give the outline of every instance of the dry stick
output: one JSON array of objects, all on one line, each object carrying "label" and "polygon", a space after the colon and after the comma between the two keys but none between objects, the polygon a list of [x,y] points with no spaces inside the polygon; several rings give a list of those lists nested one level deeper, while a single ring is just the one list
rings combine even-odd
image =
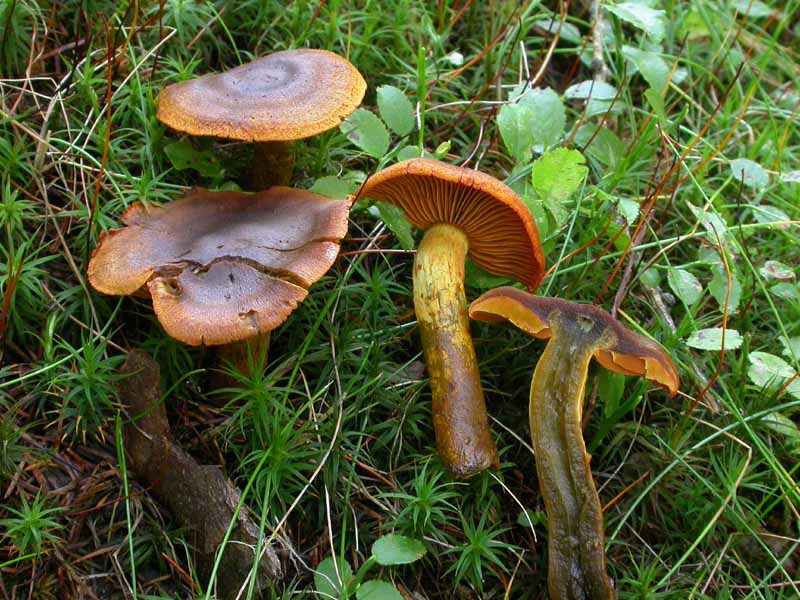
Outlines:
[{"label": "dry stick", "polygon": [[594,81],[604,83],[608,76],[608,70],[604,58],[603,35],[605,27],[604,11],[602,5],[602,0],[593,0],[593,20],[594,20],[592,32],[593,52],[592,66],[594,71]]},{"label": "dry stick", "polygon": [[[258,525],[252,521],[244,507],[238,510],[241,493],[216,466],[199,464],[173,440],[161,396],[160,368],[146,352],[132,350],[119,371],[125,378],[119,386],[120,399],[127,407],[128,421],[124,429],[125,449],[131,468],[148,483],[148,489],[167,505],[178,522],[191,530],[191,543],[199,569],[206,576],[211,573],[216,557],[231,522],[236,522],[222,556],[216,581],[221,597],[233,597],[252,571],[259,534]],[[255,586],[257,591],[265,589],[271,581],[282,576],[282,566],[272,546],[265,545],[263,554],[259,558],[259,575]]]}]

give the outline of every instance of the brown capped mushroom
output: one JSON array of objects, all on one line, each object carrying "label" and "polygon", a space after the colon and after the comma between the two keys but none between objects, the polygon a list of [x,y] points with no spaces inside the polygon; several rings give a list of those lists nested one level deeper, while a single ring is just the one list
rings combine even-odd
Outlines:
[{"label": "brown capped mushroom", "polygon": [[539,483],[548,517],[549,543],[548,587],[551,599],[568,600],[587,599],[598,600],[614,598],[613,584],[606,574],[602,509],[590,469],[590,457],[586,451],[582,433],[582,407],[589,363],[592,357],[607,369],[627,375],[641,375],[664,388],[673,396],[677,393],[679,378],[670,356],[658,343],[624,328],[606,312],[592,305],[583,305],[556,298],[537,297],[510,287],[501,287],[485,293],[470,305],[470,318],[483,321],[510,322],[532,336],[549,341],[536,367],[531,385],[529,415]]},{"label": "brown capped mushroom", "polygon": [[121,217],[127,227],[104,234],[88,266],[89,281],[100,292],[119,295],[133,294],[146,287],[152,297],[155,312],[167,332],[174,338],[191,345],[227,344],[269,332],[282,323],[307,294],[307,288],[321,277],[332,265],[339,251],[339,240],[346,234],[349,203],[290,188],[276,187],[259,193],[213,192],[199,188],[189,191],[183,198],[161,206],[134,205]]},{"label": "brown capped mushroom", "polygon": [[356,68],[344,58],[324,50],[300,49],[276,52],[222,73],[211,74],[167,86],[158,97],[157,118],[173,129],[190,134],[245,141],[256,143],[253,170],[253,187],[258,190],[289,183],[294,160],[292,141],[314,136],[336,126],[360,104],[366,90],[366,83]]},{"label": "brown capped mushroom", "polygon": [[426,231],[415,256],[413,282],[414,304],[432,389],[432,413],[438,451],[446,467],[460,476],[470,476],[498,462],[497,450],[491,437],[475,354],[469,330],[464,284],[465,259],[467,255],[481,267],[495,274],[514,278],[524,283],[532,290],[538,286],[544,272],[544,257],[535,224],[527,208],[512,190],[491,176],[429,159],[411,159],[392,166],[370,177],[358,194],[362,196],[399,205],[413,225]]}]

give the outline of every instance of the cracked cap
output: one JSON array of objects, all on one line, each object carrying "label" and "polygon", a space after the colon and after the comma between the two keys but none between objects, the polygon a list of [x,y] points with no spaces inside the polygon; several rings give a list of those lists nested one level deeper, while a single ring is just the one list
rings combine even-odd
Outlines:
[{"label": "cracked cap", "polygon": [[361,188],[358,195],[394,204],[403,209],[409,221],[418,228],[425,229],[437,223],[447,223],[460,228],[468,237],[468,256],[482,268],[494,274],[513,278],[523,283],[531,290],[535,290],[543,277],[545,261],[535,222],[523,202],[510,188],[493,177],[476,171],[428,159],[418,158],[400,162],[370,177]]},{"label": "cracked cap", "polygon": [[318,134],[336,126],[360,104],[366,90],[366,83],[356,68],[344,58],[324,50],[299,49],[276,52],[222,73],[210,74],[194,79],[169,85],[159,94],[157,118],[173,129],[191,134],[255,142],[298,140]]},{"label": "cracked cap", "polygon": [[340,239],[346,234],[349,203],[286,187],[275,187],[256,194],[233,192],[213,192],[199,188],[189,191],[183,198],[161,206],[133,205],[121,218],[127,226],[104,234],[89,263],[88,272],[89,280],[95,289],[107,294],[126,295],[135,293],[146,287],[152,297],[155,312],[168,334],[184,343],[214,345],[246,339],[271,330],[280,325],[307,295],[306,289],[329,269],[338,254]]},{"label": "cracked cap", "polygon": [[666,390],[673,396],[677,393],[679,382],[678,373],[670,356],[660,344],[625,328],[607,312],[595,306],[576,303],[557,298],[539,297],[511,287],[501,287],[489,291],[471,303],[469,310],[470,318],[481,321],[500,322],[510,322],[530,335],[542,339],[551,338],[550,317],[556,311],[570,320],[587,319],[594,324],[598,324],[610,334],[607,338],[608,342],[594,352],[594,356],[602,366],[610,370],[627,375],[643,376]]}]

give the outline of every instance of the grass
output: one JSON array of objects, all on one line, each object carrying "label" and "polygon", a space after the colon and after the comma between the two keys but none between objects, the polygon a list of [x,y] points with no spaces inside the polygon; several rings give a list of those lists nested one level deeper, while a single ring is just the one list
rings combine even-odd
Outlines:
[{"label": "grass", "polygon": [[[590,372],[586,437],[605,513],[609,567],[621,598],[796,598],[800,587],[800,494],[797,489],[800,344],[800,183],[798,2],[654,2],[665,30],[641,29],[607,5],[604,56],[613,93],[604,105],[562,96],[572,85],[591,79],[592,15],[580,2],[360,0],[231,3],[181,0],[146,2],[0,0],[0,284],[3,355],[0,371],[0,593],[6,598],[210,597],[211,589],[193,568],[184,533],[118,459],[116,371],[129,348],[144,347],[161,365],[172,427],[181,444],[202,462],[220,465],[245,493],[244,502],[269,537],[286,549],[288,574],[272,591],[273,598],[310,597],[316,565],[333,553],[358,569],[369,559],[372,542],[392,530],[424,541],[428,554],[412,565],[375,570],[402,590],[426,598],[545,598],[547,532],[526,423],[528,384],[542,345],[510,327],[472,324],[502,467],[466,482],[452,480],[435,457],[427,386],[410,293],[412,254],[402,247],[403,221],[385,211],[357,205],[340,260],[273,337],[267,369],[251,378],[234,372],[235,389],[220,397],[207,383],[217,365],[211,350],[184,347],[163,334],[146,300],[100,296],[85,283],[86,259],[103,231],[119,226],[118,216],[134,201],[167,202],[191,185],[231,186],[248,158],[240,144],[190,139],[202,169],[177,168],[173,145],[182,138],[156,122],[154,101],[163,86],[281,49],[308,46],[347,55],[370,85],[363,106],[377,114],[377,87],[391,84],[422,110],[408,134],[391,130],[387,147],[367,153],[338,129],[301,143],[294,185],[352,188],[367,175],[417,147],[507,180],[527,200],[537,219],[551,270],[539,292],[616,309],[621,322],[662,342],[679,366],[682,393],[673,400],[640,380]],[[551,145],[581,151],[589,174],[564,194],[530,177],[539,154],[513,146],[499,116],[520,80],[554,89],[566,123]],[[495,282],[471,270],[469,299]],[[519,117],[530,128],[550,122],[558,111]],[[542,27],[546,19],[566,17],[557,40]],[[555,170],[559,182],[581,165],[565,164]],[[712,331],[725,327],[725,349]]]}]

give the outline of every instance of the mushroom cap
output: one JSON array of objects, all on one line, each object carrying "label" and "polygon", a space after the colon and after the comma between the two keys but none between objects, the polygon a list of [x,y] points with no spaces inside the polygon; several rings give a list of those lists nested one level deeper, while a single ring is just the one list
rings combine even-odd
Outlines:
[{"label": "mushroom cap", "polygon": [[586,319],[610,332],[609,344],[596,350],[594,356],[603,367],[622,374],[642,376],[664,388],[674,397],[679,387],[679,376],[671,357],[661,345],[639,334],[625,328],[607,312],[593,305],[580,304],[557,298],[536,296],[511,287],[499,287],[483,294],[470,305],[469,317],[476,320],[495,322],[510,322],[529,334],[540,339],[547,339],[552,336],[549,324],[550,315],[555,311],[575,320]]},{"label": "mushroom cap", "polygon": [[275,187],[259,193],[215,192],[196,187],[180,199],[161,206],[132,205],[121,218],[128,226],[104,234],[89,263],[88,278],[95,289],[108,294],[125,295],[136,293],[146,287],[152,298],[156,314],[167,332],[173,337],[187,344],[222,344],[245,339],[272,330],[283,322],[307,294],[306,289],[329,269],[338,254],[340,239],[346,234],[349,203],[290,188]]},{"label": "mushroom cap", "polygon": [[225,72],[206,75],[198,78],[169,85],[160,94],[158,99],[157,118],[173,129],[191,134],[254,142],[265,141],[288,141],[306,138],[335,127],[360,104],[366,90],[366,83],[357,69],[343,57],[324,50],[299,49],[276,52]]},{"label": "mushroom cap", "polygon": [[418,228],[425,229],[435,224],[446,223],[460,228],[468,237],[468,256],[482,268],[492,273],[513,278],[523,283],[531,290],[535,289],[543,278],[545,261],[535,222],[523,202],[510,188],[493,177],[476,171],[429,159],[418,158],[399,162],[370,177],[361,188],[358,195],[394,204],[402,208],[410,222]]}]

